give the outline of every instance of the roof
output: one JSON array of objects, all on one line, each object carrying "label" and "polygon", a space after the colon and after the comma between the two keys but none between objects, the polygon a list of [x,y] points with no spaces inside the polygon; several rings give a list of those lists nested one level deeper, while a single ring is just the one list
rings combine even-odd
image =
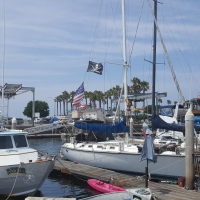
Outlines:
[{"label": "roof", "polygon": [[0,97],[2,97],[2,92],[4,89],[4,98],[9,98],[7,99],[14,97],[14,96],[31,90],[35,90],[34,89],[33,87],[22,87],[22,84],[7,84],[7,83],[3,86],[4,87],[0,86]]}]

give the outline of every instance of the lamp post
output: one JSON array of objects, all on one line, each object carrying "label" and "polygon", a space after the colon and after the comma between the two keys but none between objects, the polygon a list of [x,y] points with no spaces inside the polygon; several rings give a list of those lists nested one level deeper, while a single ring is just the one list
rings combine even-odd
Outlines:
[{"label": "lamp post", "polygon": [[51,97],[49,97],[47,98],[53,99],[54,103],[54,118],[55,116],[55,98]]}]

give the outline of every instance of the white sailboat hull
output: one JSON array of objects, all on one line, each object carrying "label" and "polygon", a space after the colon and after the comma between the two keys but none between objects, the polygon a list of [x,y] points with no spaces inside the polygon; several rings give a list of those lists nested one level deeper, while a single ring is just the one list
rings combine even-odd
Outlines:
[{"label": "white sailboat hull", "polygon": [[[112,170],[128,172],[135,173],[140,173],[144,174],[147,163],[146,161],[139,161],[141,154],[139,153],[120,151],[116,152],[100,151],[96,151],[84,150],[79,148],[67,147],[64,144],[61,148],[61,153],[62,151],[63,158],[71,161],[75,161],[80,163],[97,167],[104,168]],[[164,176],[176,177],[185,176],[185,155],[157,155],[157,163],[149,163],[148,167],[149,173],[153,175]]]}]

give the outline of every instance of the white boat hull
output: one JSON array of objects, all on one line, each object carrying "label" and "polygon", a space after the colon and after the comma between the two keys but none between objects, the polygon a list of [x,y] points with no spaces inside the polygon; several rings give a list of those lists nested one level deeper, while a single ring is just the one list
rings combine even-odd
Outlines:
[{"label": "white boat hull", "polygon": [[[63,158],[71,161],[75,161],[80,163],[97,167],[104,168],[112,170],[129,172],[134,173],[138,173],[145,174],[145,168],[147,165],[147,161],[139,161],[141,154],[139,153],[128,153],[123,151],[117,152],[103,152],[83,150],[84,149],[65,147],[64,144],[61,148],[61,153],[62,151]],[[157,163],[149,163],[148,168],[149,173],[153,175],[164,176],[176,177],[185,176],[185,155],[157,155]]]},{"label": "white boat hull", "polygon": [[3,166],[0,167],[0,175],[1,173],[0,182],[4,184],[0,184],[0,195],[10,195],[14,196],[25,195],[31,195],[35,194],[49,174],[53,169],[54,163],[55,165],[55,160],[48,160],[42,161],[44,160],[40,161],[39,161],[27,163],[19,165],[15,165]]}]

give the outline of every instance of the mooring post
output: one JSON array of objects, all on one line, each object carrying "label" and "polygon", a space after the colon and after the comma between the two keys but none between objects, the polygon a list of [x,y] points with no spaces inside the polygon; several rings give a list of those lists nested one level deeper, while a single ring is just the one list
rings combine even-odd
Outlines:
[{"label": "mooring post", "polygon": [[130,136],[132,139],[133,135],[133,120],[134,119],[130,118]]},{"label": "mooring post", "polygon": [[187,112],[185,116],[185,153],[185,159],[186,175],[185,188],[190,189],[188,190],[193,190],[194,186],[194,164],[193,160],[194,144],[194,115],[192,112],[192,104],[190,104],[190,107]]},{"label": "mooring post", "polygon": [[17,123],[17,121],[15,117],[12,119],[12,124],[11,129],[16,129]]}]

